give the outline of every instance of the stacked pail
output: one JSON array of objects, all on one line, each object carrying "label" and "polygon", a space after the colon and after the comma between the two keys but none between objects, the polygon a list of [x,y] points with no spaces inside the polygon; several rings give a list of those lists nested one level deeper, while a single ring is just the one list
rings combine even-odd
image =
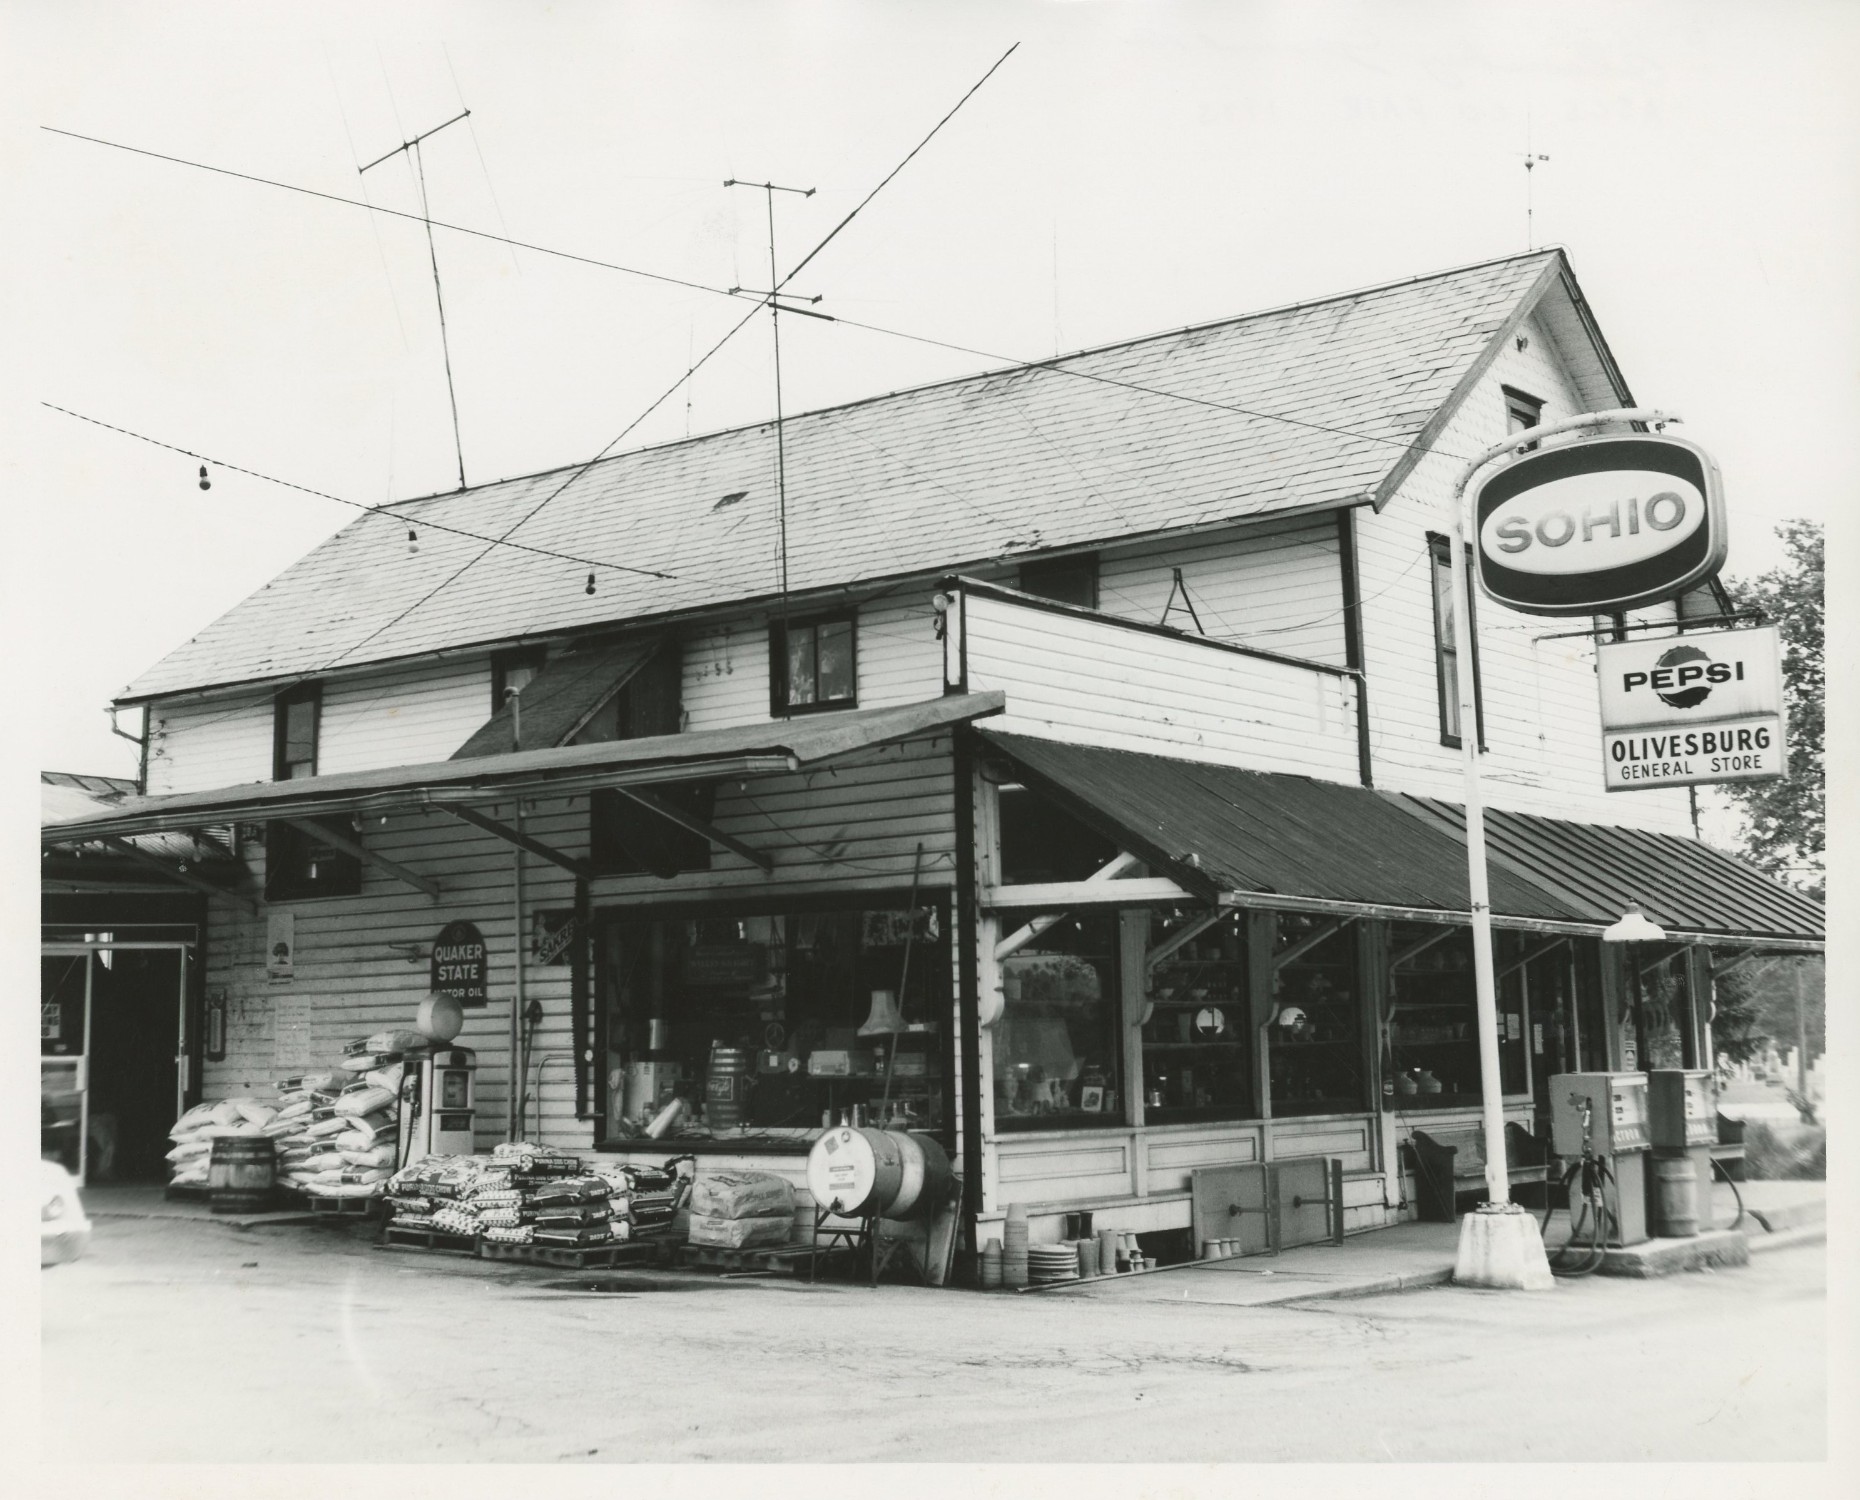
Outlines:
[{"label": "stacked pail", "polygon": [[750,1075],[751,1058],[747,1049],[726,1046],[720,1042],[714,1042],[711,1050],[705,1088],[705,1115],[714,1132],[732,1129],[742,1125]]},{"label": "stacked pail", "polygon": [[1117,1267],[1116,1263],[1119,1232],[1113,1229],[1106,1228],[1098,1230],[1096,1237],[1098,1242],[1099,1252],[1098,1261],[1100,1274],[1105,1275],[1115,1274]]},{"label": "stacked pail", "polygon": [[1001,1240],[991,1239],[983,1245],[980,1261],[980,1283],[983,1290],[1001,1289],[1003,1277],[1003,1252]]},{"label": "stacked pail", "polygon": [[1029,1282],[1028,1224],[1026,1206],[1022,1203],[1012,1203],[1008,1205],[1004,1229],[1004,1241],[1002,1257],[1002,1285],[1010,1289],[1025,1288]]}]

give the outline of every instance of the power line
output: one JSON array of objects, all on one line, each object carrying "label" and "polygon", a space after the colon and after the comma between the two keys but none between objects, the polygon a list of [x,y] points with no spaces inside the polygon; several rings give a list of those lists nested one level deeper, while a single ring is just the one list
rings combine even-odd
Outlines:
[{"label": "power line", "polygon": [[547,255],[689,289],[726,297],[731,294],[725,289],[578,254],[550,248],[443,221],[439,221],[369,202],[211,165],[53,127],[40,126],[45,131],[78,140],[242,180],[270,186],[335,203],[365,208],[374,213],[389,215]]},{"label": "power line", "polygon": [[44,401],[39,404],[73,418],[212,465],[359,510],[368,515],[380,515],[413,527],[436,531],[588,567],[628,572],[666,581],[677,581],[679,575],[591,558],[494,537],[434,521],[422,516],[410,516],[386,506],[373,506],[232,463],[206,453],[198,452]]}]

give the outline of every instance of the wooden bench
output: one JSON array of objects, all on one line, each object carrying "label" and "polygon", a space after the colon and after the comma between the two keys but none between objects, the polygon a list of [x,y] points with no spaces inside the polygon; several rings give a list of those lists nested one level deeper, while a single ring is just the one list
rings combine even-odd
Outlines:
[{"label": "wooden bench", "polygon": [[[1415,1165],[1417,1203],[1421,1219],[1439,1222],[1454,1222],[1458,1197],[1485,1190],[1486,1161],[1483,1126],[1471,1126],[1430,1132],[1415,1128],[1408,1142]],[[1515,1121],[1505,1123],[1505,1143],[1509,1182],[1546,1185],[1548,1174],[1547,1148]]]}]

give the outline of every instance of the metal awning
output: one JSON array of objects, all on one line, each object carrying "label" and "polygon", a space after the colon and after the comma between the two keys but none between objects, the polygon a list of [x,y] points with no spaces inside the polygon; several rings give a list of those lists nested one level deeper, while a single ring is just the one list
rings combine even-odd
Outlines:
[{"label": "metal awning", "polygon": [[[1438,921],[1470,918],[1465,854],[1458,806],[1281,773],[1270,773],[984,730],[981,738],[1008,757],[1025,779],[1121,845],[1213,901],[1338,914]],[[1693,840],[1512,813],[1487,813],[1493,917],[1497,926],[1579,934],[1599,934],[1634,899],[1676,939],[1815,951],[1823,945],[1821,904]]]},{"label": "metal awning", "polygon": [[837,712],[712,730],[240,785],[200,792],[133,798],[89,814],[42,823],[41,844],[52,845],[233,822],[304,818],[414,806],[467,806],[540,793],[561,795],[603,787],[637,787],[798,769],[845,755],[930,733],[1002,711],[1006,696],[1000,691],[953,695],[898,707]]}]

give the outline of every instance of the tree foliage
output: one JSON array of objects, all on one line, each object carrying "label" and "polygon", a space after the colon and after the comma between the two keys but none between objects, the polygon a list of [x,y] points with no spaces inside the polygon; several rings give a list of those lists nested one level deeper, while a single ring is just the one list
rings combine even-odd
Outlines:
[{"label": "tree foliage", "polygon": [[1825,962],[1819,957],[1769,956],[1752,960],[1729,969],[1715,981],[1711,1024],[1714,1053],[1721,1064],[1757,1061],[1769,1045],[1781,1050],[1795,1048],[1798,1036],[1796,975],[1799,971],[1810,1058],[1825,1052]]},{"label": "tree foliage", "polygon": [[1777,527],[1788,557],[1785,563],[1753,580],[1731,584],[1739,607],[1760,609],[1780,631],[1790,747],[1787,780],[1726,787],[1747,818],[1744,852],[1755,865],[1819,897],[1824,895],[1824,532],[1821,523],[1795,518]]}]

